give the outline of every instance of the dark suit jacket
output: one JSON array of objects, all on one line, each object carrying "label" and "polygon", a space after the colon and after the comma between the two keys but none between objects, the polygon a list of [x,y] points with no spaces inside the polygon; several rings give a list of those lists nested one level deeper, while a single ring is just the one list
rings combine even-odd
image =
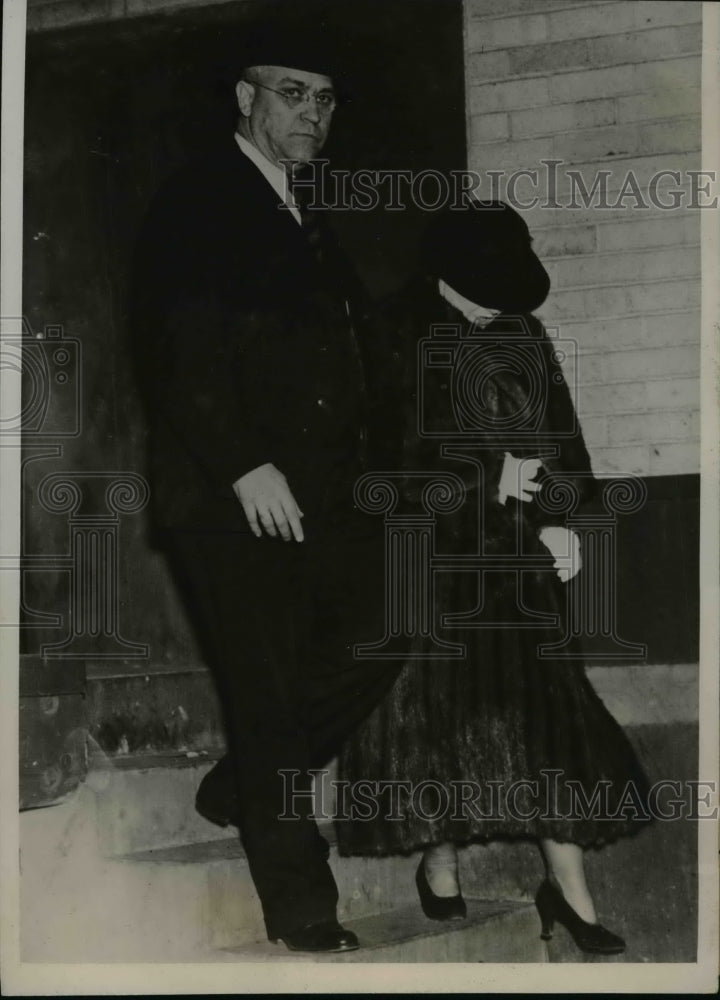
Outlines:
[{"label": "dark suit jacket", "polygon": [[[244,156],[232,138],[222,153],[193,163],[171,178],[153,202],[138,242],[134,271],[133,322],[139,373],[149,416],[151,481],[156,519],[160,525],[248,530],[244,514],[231,486],[245,472],[271,461],[285,474],[306,519],[345,502],[361,466],[366,410],[362,350],[357,347],[363,321],[357,302],[359,291],[346,260],[336,245],[320,264],[303,231],[256,167]],[[326,252],[332,237],[324,227]],[[351,304],[353,333],[345,303]]]}]

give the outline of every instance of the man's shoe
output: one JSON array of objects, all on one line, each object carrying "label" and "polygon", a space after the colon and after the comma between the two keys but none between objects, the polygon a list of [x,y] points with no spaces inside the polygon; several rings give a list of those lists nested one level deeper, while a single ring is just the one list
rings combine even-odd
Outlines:
[{"label": "man's shoe", "polygon": [[289,950],[302,952],[329,953],[352,951],[357,950],[359,946],[358,939],[354,933],[345,929],[336,920],[329,920],[309,925],[297,931],[280,935],[269,939],[274,942],[282,941]]},{"label": "man's shoe", "polygon": [[195,809],[204,818],[210,822],[221,827],[231,825],[239,827],[240,823],[240,815],[239,804],[236,793],[228,781],[224,779],[223,769],[224,760],[204,776],[197,790],[195,802]]}]

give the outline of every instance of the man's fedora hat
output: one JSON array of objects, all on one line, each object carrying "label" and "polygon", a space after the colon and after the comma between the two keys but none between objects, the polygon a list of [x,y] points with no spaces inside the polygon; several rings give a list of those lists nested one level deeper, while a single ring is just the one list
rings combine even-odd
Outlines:
[{"label": "man's fedora hat", "polygon": [[424,235],[420,257],[427,273],[443,280],[456,291],[477,305],[506,312],[528,313],[536,309],[546,300],[550,287],[550,278],[532,248],[529,230],[521,216],[509,205],[500,201],[475,201],[461,208],[445,208],[435,217]]},{"label": "man's fedora hat", "polygon": [[280,66],[326,76],[332,80],[336,91],[341,99],[348,99],[349,95],[347,86],[346,71],[341,62],[340,48],[337,38],[332,37],[322,21],[316,21],[311,29],[271,23],[264,23],[249,29],[240,41],[239,48],[232,61],[230,69],[234,84],[253,66]]}]

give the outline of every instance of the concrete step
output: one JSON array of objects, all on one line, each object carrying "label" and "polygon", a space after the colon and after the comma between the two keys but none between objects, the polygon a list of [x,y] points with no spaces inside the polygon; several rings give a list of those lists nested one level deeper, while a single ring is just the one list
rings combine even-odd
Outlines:
[{"label": "concrete step", "polygon": [[287,951],[282,944],[262,943],[227,950],[227,954],[244,961],[273,962],[373,963],[454,962],[538,963],[547,961],[545,947],[539,936],[539,921],[533,906],[516,902],[467,899],[468,915],[465,920],[446,923],[434,923],[425,918],[418,905],[397,908],[391,912],[343,922],[345,926],[356,933],[361,945],[358,951],[331,955],[310,955]]},{"label": "concrete step", "polygon": [[[240,843],[234,828],[221,829],[198,816],[193,806],[197,785],[213,762],[204,757],[174,756],[134,762],[130,759],[90,773],[87,785],[94,788],[99,854],[108,859],[119,858],[145,865],[179,867],[179,881],[200,878],[200,865],[209,865],[202,887],[195,887],[194,894],[209,892],[213,900],[211,921],[213,947],[244,940],[251,926],[262,926],[255,896]],[[338,856],[332,823],[321,823],[322,834],[331,843],[331,864],[335,872],[340,894],[340,914],[344,920],[390,911],[395,906],[416,902],[414,876],[420,855],[371,858]],[[460,875],[465,894],[477,898],[531,900],[542,876],[542,864],[536,845],[527,842],[476,844],[460,850]]]},{"label": "concrete step", "polygon": [[[234,961],[230,950],[263,938],[261,913],[238,839],[200,819],[192,808],[195,788],[210,761],[185,757],[183,766],[92,769],[85,784],[58,806],[24,812],[20,815],[22,940],[24,962]],[[648,831],[586,854],[587,873],[601,922],[628,940],[626,955],[601,960],[623,962],[694,961],[696,956],[697,822],[688,818],[673,822],[656,822]],[[419,856],[385,858],[340,858],[334,847],[330,859],[340,886],[340,917],[345,922],[386,915],[409,907],[419,913],[413,877]],[[460,874],[464,897],[529,904],[543,875],[542,861],[533,842],[496,842],[460,850]],[[688,781],[696,776],[697,732],[694,727],[645,726],[630,733],[651,776]],[[547,949],[551,962],[598,961],[579,953],[561,927]],[[660,881],[651,875],[660,869],[666,874]],[[176,843],[157,845],[167,838]]]},{"label": "concrete step", "polygon": [[[168,947],[175,950],[191,949],[197,951],[224,949],[266,939],[260,904],[251,879],[243,850],[238,838],[213,841],[131,853],[114,861],[127,865],[128,877],[136,880],[143,897],[142,922],[153,926],[160,923],[168,927],[168,901],[181,926],[168,934]],[[330,862],[339,890],[338,917],[345,924],[361,922],[380,916],[393,920],[393,914],[419,913],[421,926],[427,925],[418,903],[414,877],[421,853],[380,858],[340,857],[334,844],[332,827],[320,824],[321,831],[331,844]],[[508,865],[507,845],[503,856],[489,849],[471,848],[461,852],[461,879],[465,895],[476,900],[504,900],[504,909],[527,908],[538,880],[536,870],[528,874],[529,890],[521,895],[518,888],[518,866]],[[509,886],[511,893],[503,897],[494,891],[497,884]],[[514,845],[516,862],[519,850],[532,845]],[[190,923],[182,914],[198,914]],[[372,941],[376,939],[372,921],[370,927]]]},{"label": "concrete step", "polygon": [[194,809],[195,794],[200,781],[214,763],[214,759],[205,754],[174,753],[161,755],[107,759],[103,757],[88,774],[87,785],[95,791],[98,836],[101,853],[110,857],[161,847],[189,844],[227,838],[229,832],[206,821]]},{"label": "concrete step", "polygon": [[[239,839],[235,838],[129,854],[114,862],[124,861],[130,874],[141,885],[156,886],[164,911],[169,897],[174,899],[173,909],[185,910],[189,907],[202,913],[201,922],[195,924],[196,938],[190,941],[187,928],[178,929],[173,936],[184,943],[181,947],[220,949],[265,939],[265,929],[260,905]],[[400,907],[419,908],[414,878],[419,856],[376,858],[341,858],[331,843],[330,862],[339,890],[338,916],[343,923],[393,911]],[[155,921],[156,898],[149,898],[143,902],[143,920]],[[332,829],[322,826],[321,833],[332,841]]]},{"label": "concrete step", "polygon": [[[97,821],[102,851],[110,857],[146,850],[224,839],[234,828],[220,828],[204,819],[194,811],[194,802],[197,789],[203,777],[214,764],[220,753],[187,751],[158,754],[131,755],[109,758],[98,749],[86,782],[97,794]],[[325,789],[322,800],[325,810],[331,814],[334,800],[331,784],[336,772],[334,761],[326,770],[322,779]]]},{"label": "concrete step", "polygon": [[[195,665],[173,666],[169,664],[145,663],[135,667],[99,661],[88,665],[86,700],[87,723],[91,734],[106,754],[120,758],[129,753],[167,753],[189,751],[222,753],[225,743],[221,708],[211,676],[205,668]],[[186,648],[185,654],[192,657],[192,651]]]},{"label": "concrete step", "polygon": [[[105,760],[103,766],[90,771],[86,784],[96,792],[97,825],[100,850],[106,857],[125,857],[173,847],[191,847],[191,856],[201,844],[236,838],[234,827],[221,828],[202,818],[193,808],[197,786],[215,761],[207,755],[168,754],[149,757]],[[542,868],[536,847],[532,843],[519,842],[495,842],[461,849],[460,854],[467,858],[462,880],[469,893],[486,898],[524,898],[532,896],[542,876]],[[383,859],[346,859],[360,870],[368,865],[383,867]],[[323,835],[334,844],[335,835],[331,824],[324,823]],[[332,792],[324,791],[325,810],[332,811]],[[335,772],[331,764],[324,785],[329,786]],[[403,858],[396,859],[402,866]]]},{"label": "concrete step", "polygon": [[[23,960],[34,962],[231,962],[309,959],[267,942],[260,907],[238,839],[217,840],[108,858],[99,853],[91,790],[86,788],[76,798],[57,807],[22,814],[21,892]],[[362,952],[310,960],[391,961],[544,961],[536,913],[527,902],[469,899],[469,920],[448,925],[428,921],[421,912],[414,885],[414,870],[418,858],[349,859],[330,857],[341,893],[340,920],[354,929],[365,946]]]},{"label": "concrete step", "polygon": [[[211,675],[198,661],[180,666],[147,663],[134,668],[101,661],[89,665],[86,696],[87,722],[91,733],[106,755],[121,762],[128,753],[150,755],[189,752],[221,754],[225,745],[221,709]],[[697,663],[637,663],[621,666],[613,658],[604,663],[593,658],[588,667],[588,679],[621,725],[660,724],[697,721],[698,691]],[[588,640],[586,653],[599,653]],[[47,674],[47,663],[39,663],[43,677]],[[661,645],[665,656],[669,651],[669,643]],[[641,634],[636,627],[632,630],[636,638]]]}]

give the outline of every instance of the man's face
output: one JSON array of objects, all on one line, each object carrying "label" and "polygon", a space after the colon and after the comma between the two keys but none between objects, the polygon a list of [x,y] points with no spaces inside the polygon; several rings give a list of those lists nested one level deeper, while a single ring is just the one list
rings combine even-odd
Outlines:
[{"label": "man's face", "polygon": [[[306,162],[318,156],[326,141],[332,115],[324,104],[333,94],[332,81],[327,76],[284,67],[253,67],[247,74],[248,84],[238,83],[237,94],[240,111],[244,118],[248,136],[261,152],[272,161],[291,160]],[[311,98],[292,108],[281,94],[287,95],[291,99],[299,94],[309,94]]]}]

